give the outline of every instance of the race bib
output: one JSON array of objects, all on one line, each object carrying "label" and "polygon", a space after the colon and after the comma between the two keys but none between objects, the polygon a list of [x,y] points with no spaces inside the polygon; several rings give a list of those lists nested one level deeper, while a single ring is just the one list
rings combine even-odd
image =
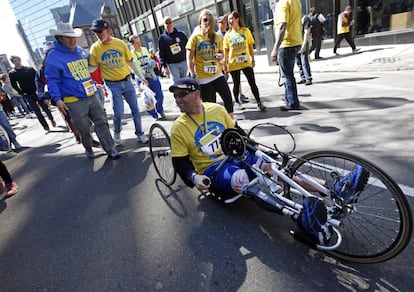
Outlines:
[{"label": "race bib", "polygon": [[172,54],[175,55],[181,52],[181,48],[179,44],[177,43],[172,45],[171,44],[170,49]]},{"label": "race bib", "polygon": [[96,90],[95,84],[94,84],[93,80],[89,80],[82,83],[82,84],[85,90],[87,96],[91,96],[95,94]]},{"label": "race bib", "polygon": [[215,74],[217,72],[218,68],[219,67],[215,64],[214,60],[213,62],[211,61],[208,61],[204,62],[204,72],[210,74]]},{"label": "race bib", "polygon": [[222,152],[220,141],[220,138],[221,134],[220,130],[215,129],[211,131],[202,137],[200,139],[201,149],[205,155],[210,156],[216,156],[221,154]]},{"label": "race bib", "polygon": [[236,56],[235,61],[237,62],[235,63],[240,63],[247,62],[247,55],[243,54],[242,55]]}]

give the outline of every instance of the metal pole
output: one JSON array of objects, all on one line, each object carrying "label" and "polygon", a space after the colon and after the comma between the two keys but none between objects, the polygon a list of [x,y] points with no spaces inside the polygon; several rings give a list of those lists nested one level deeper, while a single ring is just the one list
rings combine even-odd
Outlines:
[{"label": "metal pole", "polygon": [[153,17],[157,39],[159,38],[160,34],[159,30],[159,26],[156,15],[154,11],[154,6],[153,8],[152,0],[148,0],[149,2],[150,9]]}]

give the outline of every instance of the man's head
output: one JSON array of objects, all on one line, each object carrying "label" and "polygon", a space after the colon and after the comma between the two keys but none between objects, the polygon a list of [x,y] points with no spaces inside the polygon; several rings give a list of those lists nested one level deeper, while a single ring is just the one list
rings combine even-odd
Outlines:
[{"label": "man's head", "polygon": [[345,7],[344,12],[347,12],[345,13],[350,14],[352,11],[352,7],[349,5]]},{"label": "man's head", "polygon": [[142,45],[141,42],[140,37],[136,35],[131,35],[133,36],[130,36],[128,40],[129,40],[129,42],[133,45],[135,49],[140,49]]},{"label": "man's head", "polygon": [[61,44],[71,50],[75,50],[77,43],[77,37],[81,36],[82,34],[82,30],[78,28],[74,29],[70,23],[58,23],[57,25],[57,29],[50,29],[50,34],[56,38]]},{"label": "man's head", "polygon": [[198,113],[201,105],[200,89],[200,85],[198,84],[196,79],[186,77],[177,80],[174,84],[169,87],[169,91],[173,93],[176,102],[181,111],[187,113],[191,114]]},{"label": "man's head", "polygon": [[172,33],[174,29],[174,24],[170,16],[165,16],[163,20],[165,30],[169,33]]},{"label": "man's head", "polygon": [[311,15],[315,15],[316,13],[316,8],[315,7],[311,7],[309,10],[309,14]]},{"label": "man's head", "polygon": [[224,15],[217,18],[217,24],[219,32],[220,32],[224,33],[227,29],[227,17],[228,16]]},{"label": "man's head", "polygon": [[18,68],[22,67],[21,60],[21,58],[19,56],[13,55],[10,58],[11,63],[13,63],[16,68]]},{"label": "man's head", "polygon": [[105,42],[110,40],[111,39],[110,32],[110,28],[109,24],[106,20],[102,19],[97,19],[92,22],[92,26],[90,28],[95,34],[100,41]]},{"label": "man's head", "polygon": [[6,82],[9,78],[8,74],[5,73],[1,75],[1,81],[5,82],[5,80]]}]

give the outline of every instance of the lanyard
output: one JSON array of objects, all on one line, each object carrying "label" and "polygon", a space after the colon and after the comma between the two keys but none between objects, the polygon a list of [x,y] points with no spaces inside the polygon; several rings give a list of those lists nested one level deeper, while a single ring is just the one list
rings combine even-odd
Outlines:
[{"label": "lanyard", "polygon": [[206,115],[205,112],[204,105],[202,105],[203,119],[203,124],[201,125],[198,124],[193,117],[189,114],[186,115],[192,120],[192,121],[200,130],[203,136],[207,133]]}]

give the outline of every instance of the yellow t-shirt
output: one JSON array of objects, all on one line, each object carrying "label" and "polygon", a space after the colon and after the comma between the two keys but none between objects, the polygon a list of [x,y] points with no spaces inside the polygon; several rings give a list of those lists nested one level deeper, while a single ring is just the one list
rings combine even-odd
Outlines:
[{"label": "yellow t-shirt", "polygon": [[201,34],[193,34],[188,41],[186,45],[186,50],[195,50],[195,58],[194,62],[196,67],[196,74],[199,79],[208,78],[213,78],[221,74],[222,74],[222,68],[220,63],[215,55],[220,51],[223,52],[223,47],[222,36],[217,33],[215,33],[214,45],[208,37]]},{"label": "yellow t-shirt", "polygon": [[300,0],[280,0],[276,6],[275,17],[274,21],[275,27],[277,30],[281,23],[287,23],[285,35],[280,47],[282,48],[298,46],[302,44],[302,25],[301,20],[302,16],[301,14],[302,8]]},{"label": "yellow t-shirt", "polygon": [[232,30],[226,33],[224,37],[223,45],[225,50],[229,48],[228,69],[229,71],[233,71],[242,69],[248,67],[252,67],[252,60],[249,49],[249,45],[254,44],[254,40],[252,35],[250,31],[247,27],[243,27],[237,32]]},{"label": "yellow t-shirt", "polygon": [[[223,131],[228,128],[234,128],[235,122],[229,115],[224,107],[218,104],[212,103],[203,103],[205,115],[205,119],[203,113],[195,115],[191,115],[192,120],[188,114],[182,113],[174,122],[171,131],[171,139],[172,157],[184,157],[189,156],[195,168],[197,173],[202,173],[213,163],[224,158],[219,141],[220,136]],[[207,123],[207,129],[204,128]]]},{"label": "yellow t-shirt", "polygon": [[105,44],[100,41],[95,42],[90,48],[89,63],[91,66],[95,66],[100,67],[103,79],[105,80],[116,81],[124,79],[125,77],[129,75],[131,71],[127,62],[132,61],[133,57],[126,43],[121,40],[117,38],[112,38],[112,40],[109,44]]}]

